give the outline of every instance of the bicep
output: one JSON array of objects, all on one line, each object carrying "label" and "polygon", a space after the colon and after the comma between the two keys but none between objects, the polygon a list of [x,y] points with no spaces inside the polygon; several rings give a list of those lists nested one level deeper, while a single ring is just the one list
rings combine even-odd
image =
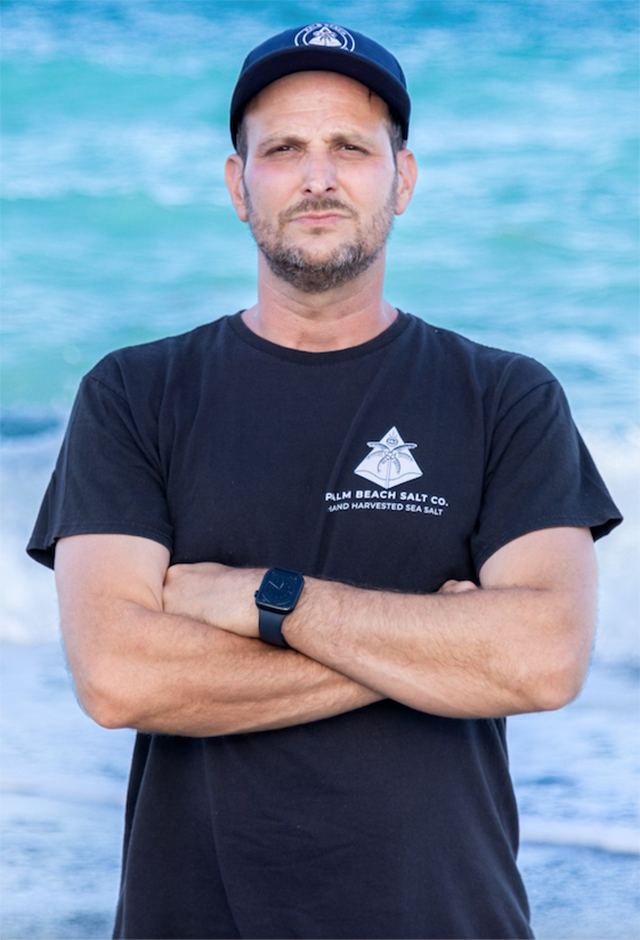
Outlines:
[{"label": "bicep", "polygon": [[486,589],[512,587],[525,587],[534,589],[566,591],[595,596],[597,585],[597,565],[592,535],[588,528],[557,527],[533,531],[508,543],[495,552],[483,565],[480,571],[480,585]]},{"label": "bicep", "polygon": [[571,701],[578,693],[583,683],[591,652],[595,627],[597,580],[597,566],[591,531],[585,528],[560,527],[533,531],[506,544],[487,560],[480,572],[481,587],[489,593],[511,595],[510,617],[506,624],[506,638],[515,638],[519,661],[533,678],[531,684],[533,706],[523,710],[543,710],[559,708]]},{"label": "bicep", "polygon": [[154,611],[162,611],[162,589],[164,577],[169,563],[169,552],[162,544],[149,539],[121,534],[88,534],[60,538],[56,544],[55,573],[63,632],[66,636],[80,620],[86,629],[103,618],[121,604],[131,603]]},{"label": "bicep", "polygon": [[115,534],[88,534],[60,538],[56,544],[55,571],[60,609],[60,620],[65,649],[79,699],[88,714],[105,727],[123,727],[118,710],[120,700],[126,701],[134,680],[131,670],[132,652],[144,653],[147,634],[141,626],[162,609],[162,586],[169,559],[168,550],[159,543],[144,538]]}]

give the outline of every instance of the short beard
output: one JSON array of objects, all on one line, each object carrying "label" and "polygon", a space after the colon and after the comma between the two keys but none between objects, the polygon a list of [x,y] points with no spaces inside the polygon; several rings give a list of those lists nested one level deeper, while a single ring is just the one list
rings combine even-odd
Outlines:
[{"label": "short beard", "polygon": [[342,245],[335,249],[321,262],[311,262],[303,250],[285,244],[282,234],[286,221],[306,211],[317,212],[336,210],[356,215],[350,208],[336,199],[328,198],[310,198],[280,214],[277,228],[257,217],[245,183],[245,202],[251,231],[273,274],[302,292],[312,294],[325,292],[340,287],[356,278],[371,266],[381,253],[390,234],[395,212],[397,181],[397,175],[387,201],[384,206],[371,222],[366,240],[358,227],[356,240]]},{"label": "short beard", "polygon": [[379,245],[373,250],[368,250],[361,240],[335,248],[324,262],[311,263],[300,249],[286,246],[279,242],[268,248],[263,244],[258,244],[273,274],[302,292],[312,294],[325,292],[342,286],[362,274],[375,260],[381,252],[383,245]]}]

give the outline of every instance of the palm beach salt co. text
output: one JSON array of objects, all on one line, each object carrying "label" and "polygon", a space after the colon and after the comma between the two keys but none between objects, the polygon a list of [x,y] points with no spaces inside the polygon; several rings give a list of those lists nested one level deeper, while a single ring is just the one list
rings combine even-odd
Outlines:
[{"label": "palm beach salt co. text", "polygon": [[444,510],[448,507],[448,502],[444,497],[426,493],[415,493],[395,490],[357,489],[338,492],[325,492],[325,502],[330,504],[327,508],[328,512],[351,510],[376,510],[416,512],[438,516],[442,515]]}]

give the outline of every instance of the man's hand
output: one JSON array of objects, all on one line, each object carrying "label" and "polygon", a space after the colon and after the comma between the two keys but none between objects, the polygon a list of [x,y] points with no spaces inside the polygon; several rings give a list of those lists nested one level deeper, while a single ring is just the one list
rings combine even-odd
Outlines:
[{"label": "man's hand", "polygon": [[474,583],[470,581],[459,581],[451,579],[444,583],[437,592],[441,594],[446,593],[461,593],[469,591],[478,590],[478,586]]},{"label": "man's hand", "polygon": [[162,595],[163,609],[166,613],[181,615],[245,637],[258,638],[258,611],[254,601],[254,595],[260,584],[266,569],[235,568],[216,563],[200,563],[175,565],[168,568],[165,576]]}]

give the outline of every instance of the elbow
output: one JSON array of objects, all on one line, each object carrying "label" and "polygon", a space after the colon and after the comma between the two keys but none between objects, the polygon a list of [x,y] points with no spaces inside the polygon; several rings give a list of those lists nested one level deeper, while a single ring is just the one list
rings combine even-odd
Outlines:
[{"label": "elbow", "polygon": [[581,691],[586,671],[581,669],[574,669],[563,671],[554,668],[549,670],[539,681],[534,691],[531,711],[553,711],[561,709],[572,702]]},{"label": "elbow", "polygon": [[530,637],[535,635],[536,639],[533,646],[528,642],[527,649],[519,651],[526,664],[526,685],[528,702],[527,711],[552,711],[561,709],[572,702],[580,694],[587,672],[595,629],[595,592],[583,592],[579,594],[567,593],[556,597],[551,605],[547,606]]},{"label": "elbow", "polygon": [[87,715],[97,724],[102,728],[108,730],[119,730],[133,727],[134,723],[126,718],[124,712],[118,708],[117,703],[105,700],[97,701],[93,700],[84,705],[83,703],[83,708]]},{"label": "elbow", "polygon": [[77,696],[82,708],[91,719],[102,728],[113,730],[134,727],[133,710],[129,697],[123,691],[123,684],[118,675],[117,669],[112,664],[100,663],[84,664],[81,669],[73,671]]},{"label": "elbow", "polygon": [[587,673],[590,651],[590,646],[565,639],[562,643],[556,644],[544,657],[530,685],[531,707],[527,710],[536,711],[552,711],[561,709],[572,702],[580,693]]}]

